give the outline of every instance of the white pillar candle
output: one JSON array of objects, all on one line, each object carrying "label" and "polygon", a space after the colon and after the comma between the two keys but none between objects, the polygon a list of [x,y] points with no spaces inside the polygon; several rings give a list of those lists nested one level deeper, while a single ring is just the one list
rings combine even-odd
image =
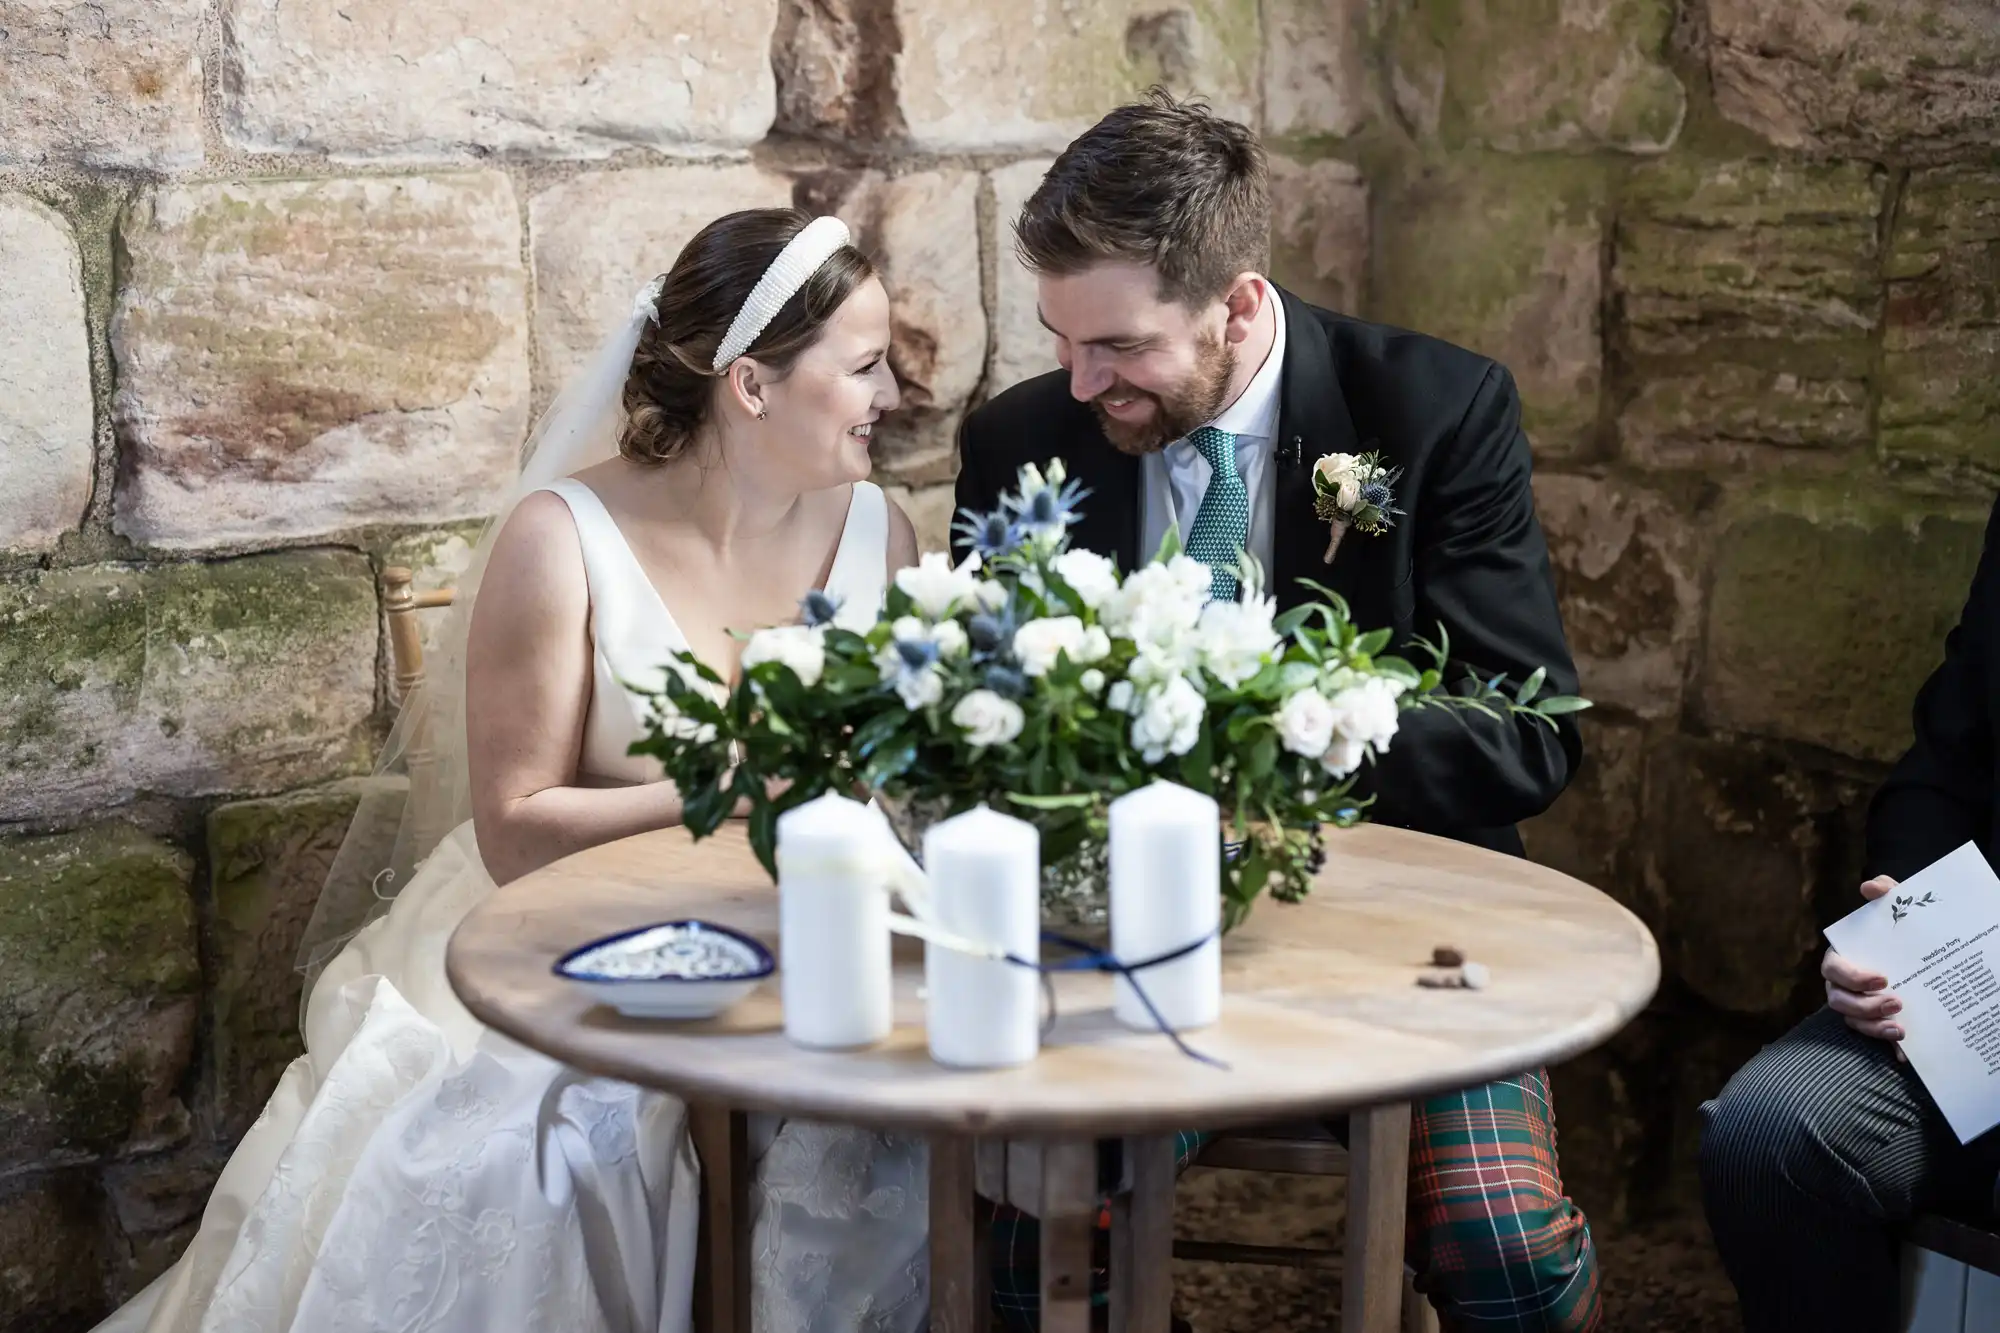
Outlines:
[{"label": "white pillar candle", "polygon": [[[1039,833],[1030,823],[981,807],[932,826],[924,837],[924,858],[938,928],[971,942],[997,947],[1031,963],[1040,960]],[[960,1067],[990,1067],[1024,1064],[1038,1055],[1040,1034],[1040,987],[1035,971],[1009,962],[972,956],[932,941],[926,948],[927,1026],[931,1057],[942,1064]]]},{"label": "white pillar candle", "polygon": [[[1174,783],[1156,782],[1111,802],[1109,814],[1111,952],[1123,963],[1141,962],[1206,938],[1200,947],[1175,961],[1144,969],[1135,974],[1163,1021],[1176,1031],[1215,1023],[1220,1007],[1220,822],[1214,799]],[[1115,980],[1114,1013],[1122,1024],[1157,1031],[1159,1026],[1127,978]]]},{"label": "white pillar candle", "polygon": [[860,803],[831,792],[784,813],[777,822],[780,916],[780,986],[786,1036],[801,1046],[836,1049],[869,1045],[887,1038],[892,1028],[890,910],[883,884],[878,826]]}]

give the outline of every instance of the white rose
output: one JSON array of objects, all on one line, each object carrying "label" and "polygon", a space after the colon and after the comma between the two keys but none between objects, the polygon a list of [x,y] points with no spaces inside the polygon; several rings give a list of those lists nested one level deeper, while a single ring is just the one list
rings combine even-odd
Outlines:
[{"label": "white rose", "polygon": [[1196,625],[1210,590],[1211,575],[1206,565],[1182,555],[1165,564],[1154,563],[1136,571],[1100,610],[1100,618],[1109,631],[1140,643],[1166,644],[1175,641]]},{"label": "white rose", "polygon": [[1330,698],[1329,705],[1333,713],[1335,734],[1341,739],[1371,748],[1379,753],[1387,750],[1399,724],[1400,712],[1398,701],[1402,686],[1383,677],[1374,677],[1339,691]]},{"label": "white rose", "polygon": [[1184,677],[1177,677],[1164,687],[1149,693],[1132,725],[1131,741],[1148,763],[1158,763],[1167,755],[1184,755],[1196,745],[1205,713],[1205,700]]},{"label": "white rose", "polygon": [[1106,698],[1106,706],[1117,712],[1129,712],[1134,698],[1134,684],[1129,680],[1119,680],[1111,685]]},{"label": "white rose", "polygon": [[976,575],[980,565],[976,553],[955,569],[947,556],[939,551],[923,555],[918,565],[898,570],[895,584],[908,596],[925,617],[935,620],[947,617],[958,602],[973,595],[978,583]]},{"label": "white rose", "polygon": [[1360,765],[1365,755],[1365,748],[1361,743],[1337,737],[1320,760],[1322,767],[1334,778],[1344,778],[1356,770]]},{"label": "white rose", "polygon": [[1021,734],[1024,724],[1024,714],[1020,705],[990,690],[980,689],[966,694],[951,711],[951,721],[965,733],[969,743],[976,748],[1010,743]]},{"label": "white rose", "polygon": [[1319,458],[1314,465],[1314,476],[1331,485],[1337,485],[1344,478],[1355,474],[1359,465],[1359,456],[1343,453],[1332,453]]},{"label": "white rose", "polygon": [[901,640],[923,641],[928,639],[927,625],[917,617],[905,615],[893,622],[891,626],[892,639]]},{"label": "white rose", "polygon": [[1066,650],[1075,661],[1084,643],[1085,633],[1081,620],[1075,616],[1036,618],[1019,627],[1014,635],[1013,648],[1024,673],[1032,677],[1044,675],[1055,666],[1059,655]]},{"label": "white rose", "polygon": [[1284,747],[1289,752],[1309,758],[1324,756],[1332,740],[1334,723],[1333,711],[1327,699],[1316,690],[1306,689],[1297,692],[1285,700],[1276,717],[1278,732]]},{"label": "white rose", "polygon": [[1339,482],[1337,490],[1336,503],[1342,510],[1354,510],[1360,503],[1360,481],[1350,475]]},{"label": "white rose", "polygon": [[968,648],[967,634],[961,625],[954,620],[944,620],[935,625],[930,632],[931,641],[937,644],[941,658],[954,659],[963,656]]},{"label": "white rose", "polygon": [[1280,643],[1273,626],[1275,600],[1259,597],[1237,602],[1212,601],[1202,611],[1198,627],[1198,649],[1202,668],[1228,688],[1237,688],[1257,674]]},{"label": "white rose", "polygon": [[1072,654],[1075,661],[1085,665],[1101,661],[1110,655],[1112,645],[1108,635],[1100,626],[1090,626],[1085,629],[1080,645]]},{"label": "white rose", "polygon": [[790,625],[763,629],[753,633],[744,649],[741,664],[745,671],[767,662],[778,662],[790,668],[805,687],[817,686],[823,672],[825,655],[823,630],[799,625]]},{"label": "white rose", "polygon": [[981,609],[989,613],[997,612],[1006,606],[1009,596],[1007,588],[998,582],[983,581],[976,584],[973,593],[973,599]]},{"label": "white rose", "polygon": [[1086,607],[1095,610],[1119,590],[1119,581],[1112,561],[1094,552],[1074,549],[1062,553],[1053,562],[1054,570],[1082,600]]},{"label": "white rose", "polygon": [[1104,673],[1100,670],[1093,668],[1083,672],[1080,678],[1081,687],[1089,694],[1094,696],[1104,689],[1105,681]]}]

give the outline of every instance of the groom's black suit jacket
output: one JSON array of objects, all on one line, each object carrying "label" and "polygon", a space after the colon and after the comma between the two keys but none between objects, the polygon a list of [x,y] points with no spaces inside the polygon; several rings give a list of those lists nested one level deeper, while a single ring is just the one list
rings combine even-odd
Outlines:
[{"label": "groom's black suit jacket", "polygon": [[[1500,364],[1434,338],[1351,319],[1317,308],[1281,291],[1287,330],[1275,451],[1273,562],[1268,584],[1283,610],[1315,595],[1299,581],[1312,579],[1342,594],[1362,630],[1391,627],[1398,646],[1448,630],[1452,660],[1520,681],[1541,665],[1548,669],[1547,693],[1575,693],[1578,681],[1563,633],[1545,542],[1532,505],[1529,449],[1511,376]],[[1388,753],[1363,774],[1358,793],[1377,796],[1370,818],[1519,854],[1515,823],[1544,811],[1562,791],[1581,758],[1581,738],[1568,716],[1553,730],[1540,721],[1430,709],[1407,713]],[[1113,558],[1128,572],[1153,553],[1140,551],[1142,467],[1106,440],[1089,406],[1073,398],[1066,373],[1053,372],[1014,386],[972,412],[961,430],[957,507],[990,511],[1024,465],[1057,459],[1091,492],[1072,531],[1073,544]],[[1329,452],[1370,452],[1402,471],[1395,504],[1406,513],[1385,535],[1347,534],[1331,567],[1322,562],[1328,526],[1314,516],[1313,462]]]}]

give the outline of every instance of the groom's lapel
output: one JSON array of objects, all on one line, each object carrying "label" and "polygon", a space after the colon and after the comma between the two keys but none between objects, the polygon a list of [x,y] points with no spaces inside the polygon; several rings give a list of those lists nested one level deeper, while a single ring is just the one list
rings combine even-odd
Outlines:
[{"label": "groom's lapel", "polygon": [[1356,571],[1355,538],[1350,534],[1333,566],[1322,563],[1328,527],[1314,515],[1313,462],[1332,452],[1361,453],[1357,433],[1337,377],[1328,335],[1311,307],[1279,287],[1286,323],[1286,351],[1282,374],[1280,418],[1274,449],[1275,472],[1273,565],[1270,588],[1283,611],[1314,595],[1298,583],[1304,577],[1346,592]]}]

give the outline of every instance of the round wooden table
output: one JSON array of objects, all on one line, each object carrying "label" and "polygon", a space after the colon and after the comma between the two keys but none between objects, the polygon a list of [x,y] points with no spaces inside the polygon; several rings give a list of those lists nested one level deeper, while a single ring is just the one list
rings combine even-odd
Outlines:
[{"label": "round wooden table", "polygon": [[[692,917],[728,924],[778,949],[778,896],[735,823],[702,844],[676,829],[645,834],[579,853],[500,888],[466,916],[448,947],[453,988],[479,1020],[532,1048],[587,1071],[674,1093],[689,1101],[707,1180],[707,1328],[747,1328],[748,1251],[739,1233],[745,1164],[741,1112],[758,1111],[924,1133],[931,1146],[932,1324],[937,1333],[968,1333],[981,1326],[983,1285],[972,1191],[1030,1204],[1043,1221],[1044,1330],[1059,1333],[1088,1329],[1087,1283],[1099,1140],[1123,1139],[1130,1194],[1121,1197],[1113,1240],[1114,1328],[1165,1330],[1170,1292],[1173,1130],[1224,1128],[1349,1112],[1351,1164],[1344,1328],[1353,1333],[1396,1329],[1410,1100],[1560,1061],[1607,1040],[1648,1002],[1658,983],[1657,948],[1643,924],[1604,894],[1555,870],[1456,842],[1372,825],[1332,833],[1313,894],[1300,905],[1264,901],[1224,943],[1222,1020],[1185,1037],[1227,1069],[1189,1060],[1163,1036],[1127,1030],[1112,1018],[1110,977],[1086,972],[1057,975],[1058,1018],[1037,1061],[1011,1070],[952,1071],[929,1060],[923,1024],[921,948],[897,940],[893,1036],[865,1052],[827,1053],[796,1048],[784,1037],[776,978],[718,1019],[690,1024],[624,1018],[552,974],[553,960],[588,940],[655,921]],[[1417,986],[1436,946],[1449,944],[1490,969],[1490,985],[1479,991]]]}]

